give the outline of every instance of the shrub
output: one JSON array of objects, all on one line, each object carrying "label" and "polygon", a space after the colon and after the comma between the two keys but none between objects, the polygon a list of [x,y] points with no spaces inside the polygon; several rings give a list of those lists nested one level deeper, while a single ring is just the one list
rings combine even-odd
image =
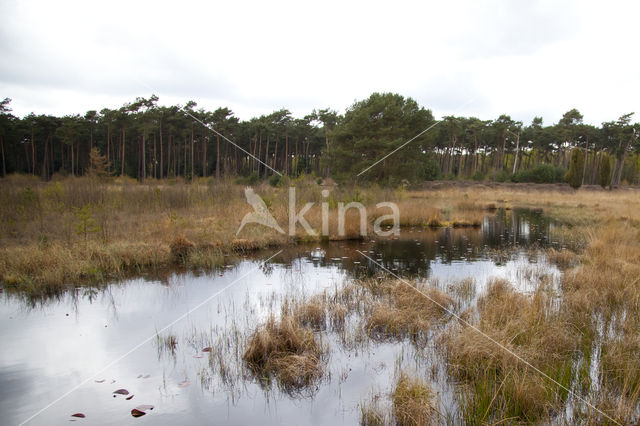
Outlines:
[{"label": "shrub", "polygon": [[[238,184],[243,185],[247,185],[252,186],[259,182],[259,177],[258,172],[254,171],[253,172],[248,175],[248,176],[239,177],[234,181]],[[212,181],[216,181],[218,179],[212,178]]]},{"label": "shrub", "polygon": [[281,182],[282,179],[280,175],[274,174],[269,179],[269,184],[273,187],[275,187],[280,186]]},{"label": "shrub", "polygon": [[477,181],[482,181],[484,180],[486,175],[481,171],[476,171],[471,177],[472,180]]},{"label": "shrub", "polygon": [[503,170],[497,170],[499,171],[495,171],[491,174],[490,179],[492,181],[499,182],[503,182],[507,181],[510,177],[509,173],[507,171]]},{"label": "shrub", "polygon": [[611,169],[610,158],[608,154],[604,153],[602,156],[601,163],[599,171],[599,184],[604,188],[611,183]]},{"label": "shrub", "polygon": [[574,148],[571,152],[571,156],[570,160],[569,169],[565,177],[566,180],[572,188],[577,189],[582,185],[582,181],[584,172],[584,156],[582,150],[578,148]]},{"label": "shrub", "polygon": [[430,156],[422,163],[421,172],[421,177],[425,180],[430,181],[437,180],[442,178],[442,172],[439,164],[437,160]]},{"label": "shrub", "polygon": [[557,183],[562,182],[566,173],[566,169],[548,164],[540,164],[531,169],[518,171],[510,178],[514,182],[548,183]]}]

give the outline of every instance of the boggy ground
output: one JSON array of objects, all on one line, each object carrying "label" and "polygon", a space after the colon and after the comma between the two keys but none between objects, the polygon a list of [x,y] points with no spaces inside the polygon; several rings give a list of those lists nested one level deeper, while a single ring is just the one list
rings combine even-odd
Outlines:
[{"label": "boggy ground", "polygon": [[[615,222],[637,226],[640,203],[640,192],[634,189],[612,191],[573,191],[563,187],[516,185],[493,187],[480,184],[441,185],[434,189],[407,190],[372,187],[323,187],[310,177],[303,177],[276,188],[261,183],[255,188],[278,223],[286,230],[288,222],[288,185],[296,187],[297,212],[308,202],[316,203],[304,216],[318,235],[310,236],[298,225],[295,236],[290,237],[263,226],[249,224],[236,236],[243,215],[252,210],[245,200],[244,187],[229,181],[201,180],[190,183],[178,180],[148,181],[143,184],[126,178],[98,181],[87,178],[69,178],[45,183],[30,176],[11,176],[0,180],[0,279],[6,286],[35,293],[48,292],[81,282],[98,283],[132,273],[153,272],[177,265],[193,268],[209,268],[220,264],[224,254],[282,245],[322,238],[322,201],[329,206],[329,236],[331,240],[360,238],[360,216],[353,208],[346,213],[345,235],[338,235],[337,203],[362,202],[367,208],[366,232],[372,234],[374,220],[391,212],[388,208],[376,208],[377,202],[394,201],[399,207],[401,225],[424,226],[479,226],[487,211],[500,207],[508,208],[520,206],[542,208],[561,221],[573,225],[592,225]],[[328,198],[322,196],[322,189],[330,191]]]},{"label": "boggy ground", "polygon": [[[374,207],[380,201],[395,201],[400,209],[402,226],[474,226],[493,208],[538,207],[565,226],[553,230],[575,240],[574,251],[548,250],[547,257],[565,270],[559,293],[542,278],[533,294],[520,294],[508,282],[496,281],[471,306],[459,302],[462,295],[472,292],[468,281],[434,288],[397,279],[361,280],[309,301],[290,300],[278,317],[271,318],[238,343],[244,350],[236,362],[244,364],[254,380],[299,389],[323,379],[327,347],[321,338],[322,333],[337,332],[346,349],[370,340],[396,341],[407,339],[418,346],[427,339],[436,339],[451,382],[456,385],[458,414],[437,412],[437,394],[425,373],[398,372],[394,389],[387,390],[386,397],[362,402],[362,423],[371,424],[394,422],[401,424],[445,423],[453,419],[475,424],[537,422],[636,423],[640,418],[640,195],[636,189],[574,191],[529,185],[497,187],[474,185],[414,190],[330,188],[329,206],[334,219],[338,202],[361,201],[368,209],[367,229],[382,212]],[[235,236],[241,217],[248,211],[242,186],[227,182],[153,182],[142,184],[118,179],[107,183],[75,178],[47,183],[18,176],[0,180],[0,277],[5,288],[38,292],[84,280],[93,283],[123,274],[170,266],[177,262],[192,267],[213,267],[224,253],[287,244],[311,237],[301,232],[293,239],[254,225]],[[297,187],[298,206],[311,200],[318,206],[305,216],[313,228],[321,228],[321,187],[310,178],[291,182]],[[279,223],[287,223],[287,189],[262,185],[256,188]],[[358,238],[358,215],[347,217],[347,238]],[[336,238],[336,220],[331,221],[331,238]]]}]

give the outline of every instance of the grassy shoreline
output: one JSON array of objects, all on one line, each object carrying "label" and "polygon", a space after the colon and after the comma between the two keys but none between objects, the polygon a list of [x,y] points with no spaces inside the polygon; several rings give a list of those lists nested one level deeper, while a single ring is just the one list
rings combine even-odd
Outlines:
[{"label": "grassy shoreline", "polygon": [[[618,222],[638,226],[640,206],[638,190],[601,191],[591,190],[573,191],[563,187],[553,188],[519,184],[497,187],[493,185],[465,183],[412,190],[373,187],[365,188],[323,187],[310,177],[301,178],[289,183],[296,188],[297,212],[308,202],[315,203],[305,216],[313,229],[319,232],[322,226],[321,203],[326,202],[329,208],[329,237],[310,236],[298,225],[295,236],[290,237],[258,225],[249,225],[236,235],[242,216],[251,210],[245,199],[244,186],[228,181],[203,180],[190,183],[179,181],[149,181],[144,184],[121,178],[104,181],[73,177],[58,181],[45,183],[29,176],[11,176],[0,181],[0,281],[8,288],[33,292],[54,290],[81,283],[101,283],[129,275],[176,267],[209,269],[224,264],[224,256],[323,239],[336,240],[361,238],[359,216],[356,210],[347,211],[344,236],[338,236],[337,203],[361,202],[367,209],[367,234],[373,236],[373,222],[389,210],[375,208],[378,202],[391,201],[399,206],[401,226],[461,227],[480,226],[484,216],[497,208],[529,207],[540,208],[562,223],[584,228],[602,224]],[[284,225],[288,222],[288,187],[272,187],[262,183],[254,189],[263,198],[277,222]],[[187,244],[176,250],[176,241]],[[321,190],[329,190],[329,197],[323,197]]]},{"label": "grassy shoreline", "polygon": [[[285,298],[282,312],[257,327],[237,343],[242,360],[258,379],[267,377],[295,393],[323,379],[328,348],[322,339],[323,333],[337,332],[336,342],[348,351],[370,342],[411,342],[418,347],[433,337],[446,363],[447,374],[460,386],[456,389],[460,412],[454,415],[466,422],[543,422],[554,419],[573,396],[477,333],[476,329],[513,351],[561,385],[586,398],[609,417],[574,402],[573,420],[600,424],[610,417],[624,423],[636,423],[640,406],[640,200],[638,189],[573,191],[527,185],[511,185],[499,188],[479,184],[409,190],[399,189],[322,187],[310,179],[291,182],[297,189],[297,212],[307,202],[317,203],[305,216],[314,230],[321,227],[320,202],[328,199],[330,214],[330,239],[337,239],[337,202],[361,201],[367,208],[367,231],[382,213],[375,206],[380,201],[393,201],[399,206],[402,226],[472,226],[497,208],[537,208],[563,225],[553,230],[581,242],[574,251],[549,249],[546,256],[564,270],[560,291],[549,288],[542,276],[533,294],[520,294],[507,282],[493,281],[484,294],[478,295],[477,305],[462,309],[458,301],[473,290],[472,278],[434,288],[415,283],[415,289],[393,279],[358,280],[339,289],[303,300]],[[235,236],[241,217],[250,210],[244,198],[244,187],[230,182],[152,182],[144,184],[127,181],[96,182],[84,178],[45,183],[19,177],[1,183],[0,277],[5,288],[36,295],[84,282],[95,284],[128,275],[160,270],[214,268],[228,261],[227,255],[318,240],[301,232],[290,238],[260,226],[250,226]],[[413,381],[400,371],[386,406],[377,406],[377,400],[362,403],[362,424],[377,424],[393,419],[410,424],[433,421],[438,399],[424,371]],[[279,223],[288,223],[287,188],[262,185],[255,188]],[[359,215],[347,215],[345,238],[359,238]],[[416,297],[417,290],[471,322],[458,322],[425,299]],[[598,348],[597,378],[590,372],[594,348]],[[172,349],[175,337],[162,344]],[[330,189],[329,197],[321,196],[322,189]]]}]

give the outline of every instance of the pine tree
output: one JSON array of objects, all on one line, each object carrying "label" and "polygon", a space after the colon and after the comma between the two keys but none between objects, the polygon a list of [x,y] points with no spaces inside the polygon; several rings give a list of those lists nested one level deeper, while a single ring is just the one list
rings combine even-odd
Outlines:
[{"label": "pine tree", "polygon": [[108,170],[109,164],[107,161],[105,156],[100,154],[100,152],[97,147],[93,147],[90,152],[90,165],[87,171],[88,175],[93,177],[102,178],[108,176]]}]

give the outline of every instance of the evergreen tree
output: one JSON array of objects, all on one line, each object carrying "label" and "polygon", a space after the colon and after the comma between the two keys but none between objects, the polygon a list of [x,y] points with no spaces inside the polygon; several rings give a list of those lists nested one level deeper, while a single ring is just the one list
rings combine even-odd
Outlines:
[{"label": "evergreen tree", "polygon": [[569,169],[566,176],[566,180],[572,188],[577,189],[582,185],[584,164],[584,156],[582,150],[578,148],[574,148],[571,152],[571,156],[569,165]]},{"label": "evergreen tree", "polygon": [[611,167],[609,155],[607,153],[603,153],[602,155],[599,173],[599,184],[603,187],[601,188],[606,188],[611,182]]}]

